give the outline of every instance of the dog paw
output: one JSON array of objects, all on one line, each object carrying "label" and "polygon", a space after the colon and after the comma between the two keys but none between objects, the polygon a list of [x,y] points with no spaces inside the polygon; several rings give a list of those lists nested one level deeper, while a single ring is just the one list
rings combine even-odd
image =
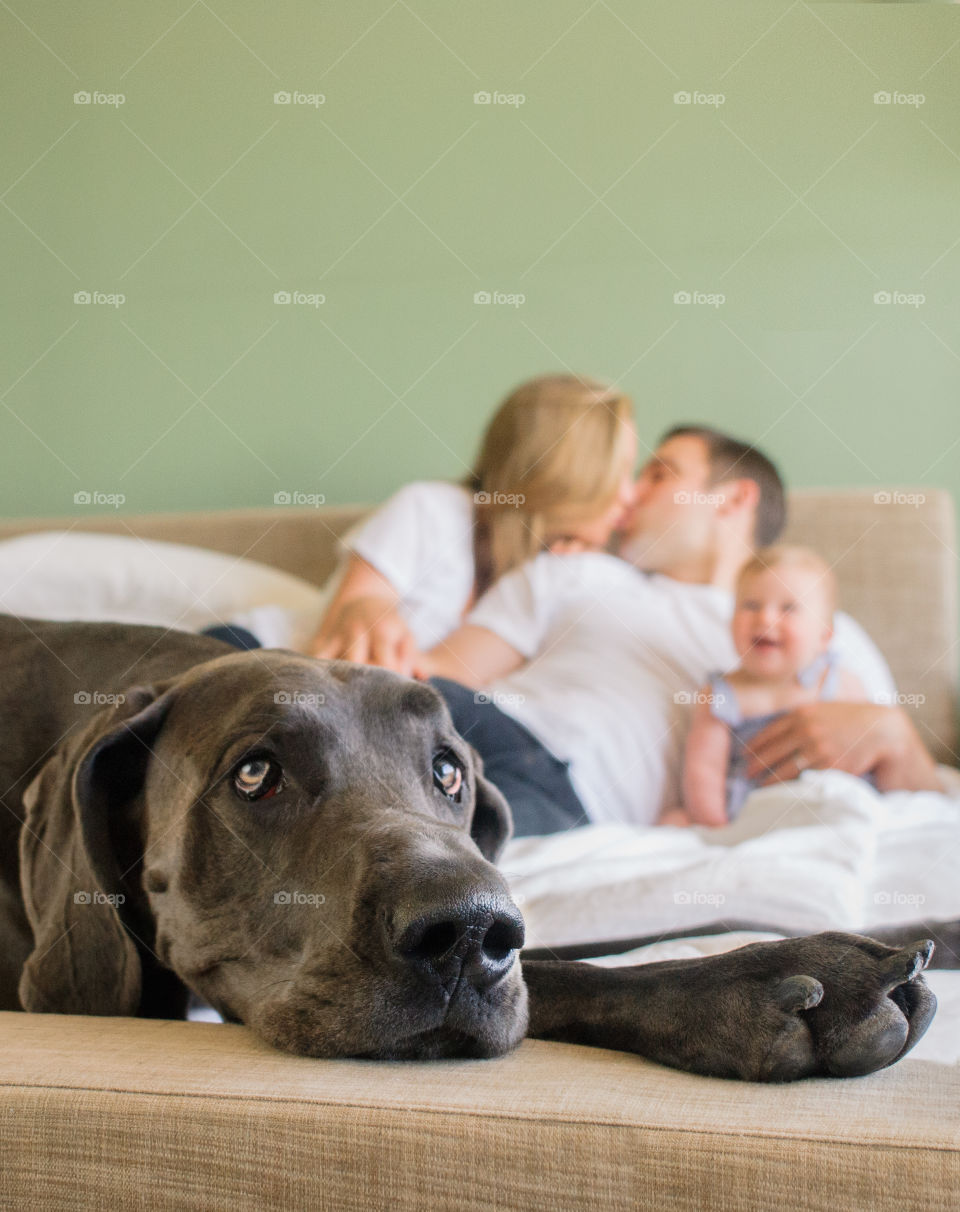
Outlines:
[{"label": "dog paw", "polygon": [[766,1005],[758,1010],[758,1018],[770,1033],[758,1032],[771,1044],[760,1059],[755,1076],[761,1080],[782,1081],[810,1075],[859,1076],[884,1068],[904,1056],[922,1036],[936,1012],[936,1000],[921,976],[935,949],[931,940],[920,940],[898,950],[859,935],[825,934],[775,944],[760,944],[751,961],[774,959],[777,976],[767,986]]}]

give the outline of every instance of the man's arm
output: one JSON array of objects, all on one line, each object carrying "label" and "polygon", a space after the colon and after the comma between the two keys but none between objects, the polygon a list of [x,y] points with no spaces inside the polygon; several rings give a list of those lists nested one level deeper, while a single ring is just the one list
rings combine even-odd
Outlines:
[{"label": "man's arm", "polygon": [[433,648],[417,666],[417,675],[445,677],[472,688],[483,687],[516,669],[539,651],[555,610],[564,599],[564,570],[570,568],[575,557],[562,558],[545,554],[504,575],[489,589],[471,611],[467,622]]},{"label": "man's arm", "polygon": [[417,668],[417,675],[426,678],[436,676],[447,678],[473,688],[482,687],[514,670],[524,663],[524,655],[494,632],[484,627],[466,623],[420,658]]},{"label": "man's arm", "polygon": [[879,791],[902,790],[942,790],[937,767],[906,712],[901,708],[865,702],[817,702],[799,707],[764,728],[751,742],[747,771],[750,777],[764,777],[764,784],[795,779],[804,768],[838,769],[857,775],[873,772]]}]

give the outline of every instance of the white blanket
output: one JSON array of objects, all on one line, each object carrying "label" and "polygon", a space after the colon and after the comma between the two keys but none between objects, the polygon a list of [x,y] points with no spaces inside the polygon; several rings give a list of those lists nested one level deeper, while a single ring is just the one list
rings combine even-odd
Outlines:
[{"label": "white blanket", "polygon": [[808,771],[798,781],[757,790],[749,797],[737,821],[721,829],[642,827],[609,824],[591,826],[544,838],[521,838],[510,843],[500,864],[523,911],[531,947],[625,940],[720,922],[748,922],[796,933],[835,929],[863,931],[871,926],[960,917],[960,882],[956,875],[960,846],[960,799],[932,792],[877,794],[867,783],[840,772]]},{"label": "white blanket", "polygon": [[[523,838],[510,843],[501,864],[527,923],[527,946],[534,947],[635,938],[717,922],[751,921],[798,933],[835,929],[863,932],[878,926],[960,917],[960,798],[930,792],[877,794],[868,784],[839,772],[810,772],[799,781],[754,791],[735,824],[716,830],[596,825],[545,838]],[[960,1065],[960,971],[929,971],[926,977],[940,1004],[933,1024],[910,1058]],[[610,967],[708,955],[778,935],[745,932],[664,941],[594,961]]]}]

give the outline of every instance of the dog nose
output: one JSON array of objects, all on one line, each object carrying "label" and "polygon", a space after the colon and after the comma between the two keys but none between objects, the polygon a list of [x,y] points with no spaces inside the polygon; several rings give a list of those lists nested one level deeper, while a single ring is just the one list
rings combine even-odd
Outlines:
[{"label": "dog nose", "polygon": [[402,913],[393,915],[393,950],[405,965],[430,982],[438,981],[449,990],[461,977],[479,991],[488,988],[504,977],[511,969],[524,940],[524,927],[522,918],[510,899],[485,889],[481,892],[467,893],[452,903],[420,913],[411,920],[404,921]]}]

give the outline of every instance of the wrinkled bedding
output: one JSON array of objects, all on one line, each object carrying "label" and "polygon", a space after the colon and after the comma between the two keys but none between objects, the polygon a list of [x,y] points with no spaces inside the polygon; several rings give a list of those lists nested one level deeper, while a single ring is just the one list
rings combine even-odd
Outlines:
[{"label": "wrinkled bedding", "polygon": [[868,784],[840,771],[808,771],[797,781],[759,789],[750,796],[736,822],[720,829],[645,827],[611,824],[589,826],[542,838],[512,840],[500,862],[527,921],[529,947],[638,938],[720,922],[750,922],[793,933],[830,929],[863,930],[872,926],[960,916],[960,882],[956,874],[960,848],[960,797],[931,792],[877,794]]},{"label": "wrinkled bedding", "polygon": [[[554,947],[577,943],[610,943],[610,955],[592,962],[614,965],[707,955],[778,935],[771,932],[740,932],[661,941],[624,953],[616,942],[717,924],[751,922],[792,933],[838,929],[868,933],[870,928],[924,920],[960,918],[960,797],[930,792],[878,794],[865,782],[840,772],[808,771],[797,781],[758,790],[750,796],[736,822],[721,829],[652,828],[610,824],[589,826],[549,837],[516,839],[509,844],[500,864],[526,919],[528,948]],[[939,1000],[938,1017],[911,1056],[951,1064],[960,1063],[960,972],[929,971],[928,980]]]}]

